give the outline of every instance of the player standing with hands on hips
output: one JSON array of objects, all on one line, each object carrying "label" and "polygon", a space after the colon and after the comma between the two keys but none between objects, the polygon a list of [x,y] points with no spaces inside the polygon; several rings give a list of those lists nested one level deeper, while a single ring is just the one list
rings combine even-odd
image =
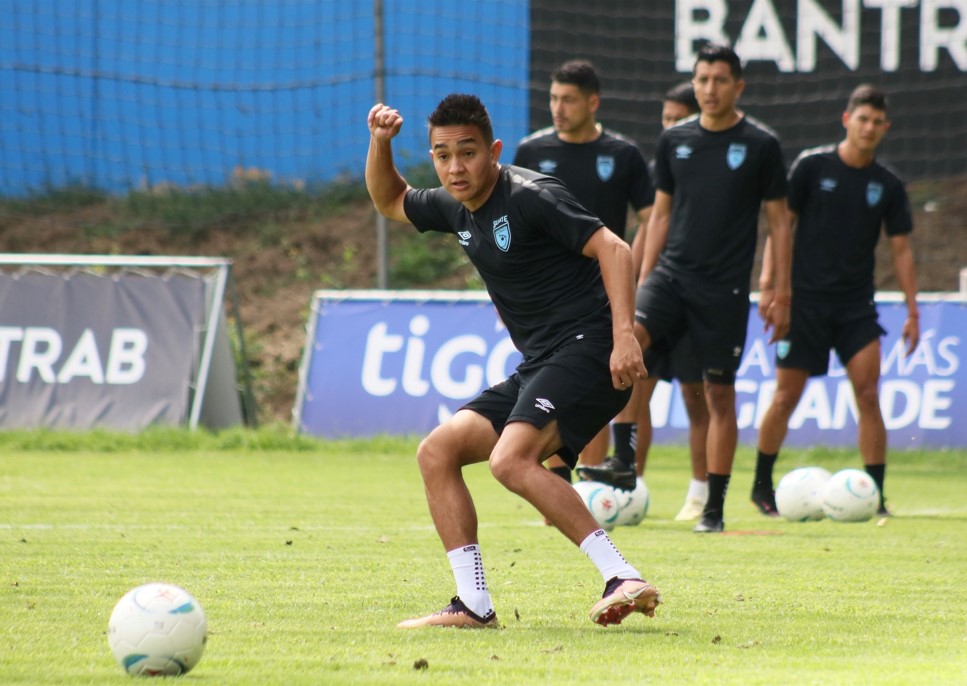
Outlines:
[{"label": "player standing with hands on hips", "polygon": [[789,323],[791,238],[786,206],[786,179],[780,147],[776,135],[735,107],[745,85],[738,56],[728,47],[707,45],[699,50],[693,73],[694,90],[701,110],[700,116],[667,129],[660,135],[655,156],[656,197],[646,235],[642,274],[644,279],[637,292],[635,333],[649,361],[649,349],[667,353],[685,333],[689,334],[702,369],[709,422],[707,442],[708,496],[695,533],[716,533],[724,531],[724,504],[738,437],[734,382],[745,344],[749,311],[749,285],[756,247],[760,206],[764,202],[772,240],[775,296],[764,312],[765,326],[773,328],[773,341],[785,336]]},{"label": "player standing with hands on hips", "polygon": [[430,155],[442,187],[431,189],[411,189],[394,165],[391,142],[404,124],[400,113],[377,103],[369,112],[370,143],[366,166],[366,184],[377,210],[390,219],[412,224],[419,230],[453,234],[481,275],[501,319],[524,360],[510,378],[482,392],[424,438],[416,454],[432,519],[450,562],[458,593],[443,610],[398,624],[400,628],[451,626],[478,628],[498,626],[479,547],[477,514],[461,470],[466,466],[485,461],[502,486],[526,499],[599,567],[606,591],[589,614],[598,625],[616,624],[636,610],[652,617],[661,596],[621,555],[567,482],[544,468],[542,462],[555,453],[573,466],[581,449],[627,401],[633,384],[647,374],[633,332],[633,276],[629,246],[583,208],[558,180],[517,167],[499,164],[502,142],[494,138],[490,115],[474,95],[452,94],[443,99],[428,118]]},{"label": "player standing with hands on hips", "polygon": [[[914,262],[908,238],[913,228],[910,205],[904,185],[893,171],[876,161],[874,153],[890,127],[885,94],[874,86],[862,85],[853,90],[842,118],[846,136],[840,143],[804,151],[794,163],[790,173],[789,206],[797,229],[794,243],[792,324],[788,335],[777,343],[777,389],[759,430],[756,474],[751,498],[763,514],[777,515],[772,473],[791,416],[797,406],[809,377],[827,374],[831,349],[836,351],[853,388],[858,410],[858,446],[865,468],[876,483],[880,494],[879,516],[889,516],[884,495],[887,437],[879,401],[881,354],[880,338],[885,332],[879,324],[874,297],[875,248],[884,227],[889,240],[895,273],[905,301],[907,316],[902,331],[907,357],[913,353],[919,341],[919,317]],[[772,265],[765,261],[760,284],[762,295],[759,308],[767,307],[773,298]]]}]

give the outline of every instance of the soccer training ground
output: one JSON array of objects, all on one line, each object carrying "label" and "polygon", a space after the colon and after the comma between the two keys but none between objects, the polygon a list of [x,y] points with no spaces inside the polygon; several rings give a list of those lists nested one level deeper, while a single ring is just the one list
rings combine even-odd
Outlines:
[{"label": "soccer training ground", "polygon": [[[502,630],[396,630],[397,621],[444,607],[455,590],[450,570],[429,519],[415,462],[415,439],[319,442],[260,431],[220,435],[151,432],[138,436],[7,433],[0,441],[0,684],[130,684],[108,649],[105,633],[112,606],[129,588],[151,580],[180,584],[195,596],[207,612],[210,636],[201,664],[179,680],[186,684],[879,684],[962,684],[967,673],[967,451],[891,453],[886,492],[895,517],[884,523],[788,522],[763,518],[748,501],[753,453],[741,446],[726,506],[727,535],[694,535],[689,523],[673,522],[689,479],[685,448],[654,447],[645,477],[652,497],[649,515],[640,526],[617,528],[611,535],[625,556],[661,589],[664,601],[655,620],[636,614],[619,626],[601,628],[586,617],[604,585],[593,565],[524,502],[501,489],[483,465],[466,470],[476,500],[484,561]],[[859,467],[853,452],[818,450],[783,452],[775,477],[798,466]]]}]

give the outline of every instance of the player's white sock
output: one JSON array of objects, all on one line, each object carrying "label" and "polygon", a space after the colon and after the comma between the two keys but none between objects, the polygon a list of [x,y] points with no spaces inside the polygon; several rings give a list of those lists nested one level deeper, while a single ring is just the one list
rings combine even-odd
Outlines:
[{"label": "player's white sock", "polygon": [[641,578],[640,573],[633,567],[627,563],[604,530],[599,529],[589,534],[580,545],[580,548],[598,568],[606,582],[615,577],[626,579],[636,579]]},{"label": "player's white sock", "polygon": [[708,496],[708,482],[691,479],[688,490],[687,498],[701,499],[703,502],[707,500]]},{"label": "player's white sock", "polygon": [[457,594],[464,605],[480,617],[484,617],[493,610],[493,604],[487,587],[481,553],[478,544],[472,544],[455,549],[447,553],[453,572],[457,587]]}]

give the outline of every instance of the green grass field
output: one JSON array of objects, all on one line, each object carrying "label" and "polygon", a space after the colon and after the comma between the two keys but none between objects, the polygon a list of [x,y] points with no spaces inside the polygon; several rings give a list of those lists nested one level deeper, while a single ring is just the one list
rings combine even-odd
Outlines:
[{"label": "green grass field", "polygon": [[[163,433],[139,438],[15,433],[0,437],[0,684],[123,684],[131,682],[113,660],[104,633],[114,603],[132,586],[156,579],[182,585],[194,594],[208,614],[210,636],[205,656],[181,683],[232,684],[963,684],[967,673],[967,451],[895,453],[888,470],[887,493],[896,516],[884,525],[822,522],[795,524],[760,517],[747,500],[753,452],[741,447],[727,503],[727,536],[695,536],[690,524],[673,521],[688,482],[686,450],[656,446],[645,477],[652,495],[649,516],[640,526],[618,528],[611,535],[625,556],[662,590],[664,602],[654,620],[636,614],[620,626],[601,628],[586,617],[604,584],[592,564],[522,501],[502,490],[483,465],[466,473],[477,502],[484,559],[502,630],[481,632],[450,630],[400,631],[394,625],[401,619],[441,608],[454,592],[451,571],[429,520],[414,459],[416,440],[386,440],[329,443],[236,433],[220,439]],[[832,471],[859,463],[850,451],[787,451],[776,468],[777,477],[796,466],[817,464]]]}]

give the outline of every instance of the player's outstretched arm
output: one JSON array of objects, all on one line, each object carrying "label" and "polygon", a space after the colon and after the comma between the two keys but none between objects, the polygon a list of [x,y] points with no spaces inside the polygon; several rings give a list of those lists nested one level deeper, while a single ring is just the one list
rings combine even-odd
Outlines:
[{"label": "player's outstretched arm", "polygon": [[903,337],[906,343],[906,355],[910,356],[918,345],[920,335],[918,306],[916,300],[917,291],[914,261],[907,235],[899,235],[890,237],[890,246],[894,268],[900,288],[903,292],[908,313],[902,332]]},{"label": "player's outstretched arm", "polygon": [[614,343],[611,359],[612,380],[615,388],[629,388],[636,382],[647,377],[641,349],[634,335],[634,283],[630,248],[624,241],[606,227],[601,227],[586,243],[582,252],[585,256],[598,260],[605,289],[609,299],[612,314]]},{"label": "player's outstretched arm", "polygon": [[395,166],[393,159],[391,141],[401,130],[403,119],[399,112],[379,102],[370,110],[367,121],[370,132],[370,143],[367,157],[365,175],[367,188],[377,210],[383,215],[390,219],[402,222],[407,222],[403,204],[408,185]]}]

